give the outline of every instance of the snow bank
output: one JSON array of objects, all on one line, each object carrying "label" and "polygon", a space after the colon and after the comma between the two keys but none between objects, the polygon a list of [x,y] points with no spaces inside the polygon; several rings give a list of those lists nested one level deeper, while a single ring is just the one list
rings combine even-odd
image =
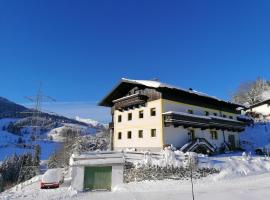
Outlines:
[{"label": "snow bank", "polygon": [[270,122],[268,122],[260,123],[262,122],[258,122],[251,126],[246,127],[245,131],[241,132],[240,136],[241,144],[242,148],[243,148],[247,151],[253,151],[254,149],[258,147],[262,147],[270,143]]},{"label": "snow bank", "polygon": [[236,158],[230,158],[221,168],[221,169],[220,173],[214,176],[212,180],[228,179],[235,178],[241,176],[246,176],[250,175],[259,174],[270,172],[270,160],[268,157],[267,159],[259,157],[255,158],[248,159],[238,158],[240,157]]}]

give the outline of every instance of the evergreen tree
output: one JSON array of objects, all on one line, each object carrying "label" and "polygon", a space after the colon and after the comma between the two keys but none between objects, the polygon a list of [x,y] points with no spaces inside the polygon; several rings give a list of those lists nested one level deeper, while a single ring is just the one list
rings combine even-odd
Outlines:
[{"label": "evergreen tree", "polygon": [[1,172],[0,175],[0,193],[3,192],[4,188],[3,185],[4,187],[3,182],[3,178]]},{"label": "evergreen tree", "polygon": [[56,153],[53,153],[49,158],[48,163],[48,167],[49,169],[56,168],[58,167],[58,163]]},{"label": "evergreen tree", "polygon": [[35,166],[39,166],[40,165],[40,161],[41,149],[40,145],[36,145],[34,149],[34,153],[33,164]]}]

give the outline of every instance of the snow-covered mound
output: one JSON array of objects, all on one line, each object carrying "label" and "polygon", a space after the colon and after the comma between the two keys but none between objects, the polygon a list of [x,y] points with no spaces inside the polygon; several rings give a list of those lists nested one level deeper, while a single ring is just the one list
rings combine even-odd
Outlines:
[{"label": "snow-covered mound", "polygon": [[246,150],[251,151],[258,147],[262,147],[270,143],[270,122],[258,122],[251,126],[246,127],[245,131],[240,133],[241,146]]},{"label": "snow-covered mound", "polygon": [[95,128],[102,129],[106,128],[106,125],[103,124],[99,122],[92,119],[84,118],[82,118],[78,116],[75,117],[75,118],[77,121],[85,123]]}]

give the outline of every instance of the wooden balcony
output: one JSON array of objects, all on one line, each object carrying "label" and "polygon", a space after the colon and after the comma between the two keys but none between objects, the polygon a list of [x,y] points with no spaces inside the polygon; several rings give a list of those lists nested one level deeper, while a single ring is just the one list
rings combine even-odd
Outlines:
[{"label": "wooden balcony", "polygon": [[165,126],[169,126],[172,125],[176,127],[181,126],[185,128],[192,127],[192,128],[211,129],[223,130],[234,131],[243,131],[245,128],[246,124],[237,120],[233,120],[226,118],[211,116],[204,116],[192,114],[183,113],[179,112],[172,112],[170,113],[163,113],[164,120]]},{"label": "wooden balcony", "polygon": [[129,109],[134,107],[143,106],[144,106],[147,101],[148,97],[146,95],[138,94],[140,93],[131,95],[118,99],[117,99],[113,101],[114,105],[114,109],[116,110],[120,110],[120,111]]}]

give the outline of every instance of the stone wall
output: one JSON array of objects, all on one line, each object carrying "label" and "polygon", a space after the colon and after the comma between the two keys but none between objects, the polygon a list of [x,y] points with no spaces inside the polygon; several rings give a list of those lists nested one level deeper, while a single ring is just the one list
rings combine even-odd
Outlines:
[{"label": "stone wall", "polygon": [[[170,167],[149,166],[144,165],[138,166],[133,165],[135,164],[130,163],[126,163],[124,167],[124,182],[126,183],[133,182],[137,181],[137,182],[145,180],[162,180],[167,179],[182,180],[186,180],[190,179],[191,172],[190,168],[168,166]],[[212,168],[194,168],[193,170],[192,168],[193,174],[192,172],[194,180],[195,179],[199,179],[215,173],[219,173],[220,172],[216,169]]]}]

